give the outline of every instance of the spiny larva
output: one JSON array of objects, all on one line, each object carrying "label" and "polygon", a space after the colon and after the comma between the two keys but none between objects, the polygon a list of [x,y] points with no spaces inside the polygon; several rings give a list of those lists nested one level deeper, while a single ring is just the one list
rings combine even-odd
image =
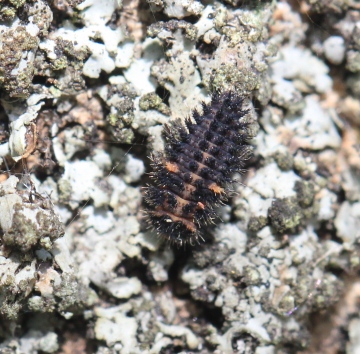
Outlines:
[{"label": "spiny larva", "polygon": [[192,113],[192,119],[187,118],[184,126],[179,119],[165,126],[164,131],[166,142],[164,152],[151,155],[153,170],[151,174],[154,184],[145,187],[145,202],[147,206],[147,214],[149,223],[159,234],[178,246],[199,243],[204,237],[202,230],[210,223],[217,218],[216,211],[217,206],[226,202],[231,186],[234,182],[231,178],[234,173],[243,171],[246,161],[252,156],[252,147],[248,141],[255,136],[250,128],[251,122],[247,118],[249,110],[243,108],[244,98],[233,91],[213,94],[210,104],[202,103],[202,114],[195,109]]}]

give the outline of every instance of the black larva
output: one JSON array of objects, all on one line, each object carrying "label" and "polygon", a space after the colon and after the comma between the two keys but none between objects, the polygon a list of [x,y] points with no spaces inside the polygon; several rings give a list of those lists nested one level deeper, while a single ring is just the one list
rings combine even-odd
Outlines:
[{"label": "black larva", "polygon": [[250,122],[246,117],[249,111],[243,108],[244,98],[233,92],[225,92],[220,94],[213,94],[210,105],[203,104],[203,111],[200,115],[196,110],[192,112],[192,117],[196,124],[191,119],[187,119],[184,126],[178,121],[165,126],[166,145],[164,153],[152,156],[153,171],[151,175],[155,184],[145,187],[145,199],[148,217],[150,223],[158,233],[179,246],[189,243],[193,244],[204,239],[201,230],[216,218],[215,207],[227,200],[229,186],[232,182],[231,175],[244,169],[245,163],[251,155],[252,147],[248,141],[254,136],[249,128]]}]

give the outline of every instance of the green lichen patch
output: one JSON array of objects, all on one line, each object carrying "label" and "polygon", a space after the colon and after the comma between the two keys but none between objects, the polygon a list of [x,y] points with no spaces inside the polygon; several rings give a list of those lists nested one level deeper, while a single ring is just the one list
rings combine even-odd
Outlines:
[{"label": "green lichen patch", "polygon": [[61,283],[57,286],[54,287],[54,291],[53,295],[56,302],[56,308],[59,313],[63,313],[70,312],[73,314],[78,314],[84,307],[89,306],[92,301],[93,291],[79,282],[78,278],[73,274],[63,273],[61,277]]},{"label": "green lichen patch", "polygon": [[152,109],[156,110],[165,115],[170,116],[171,112],[170,109],[157,94],[153,93],[143,95],[140,99],[139,104],[140,109],[144,111],[147,111]]},{"label": "green lichen patch", "polygon": [[195,263],[199,268],[203,268],[211,264],[221,263],[231,254],[232,250],[225,244],[219,245],[212,245],[214,246],[209,245],[209,247],[204,247],[193,253],[193,258]]},{"label": "green lichen patch", "polygon": [[348,50],[346,61],[347,59],[347,63],[346,67],[349,71],[354,72],[359,72],[360,70],[360,53],[359,51],[355,51],[351,50],[349,52]]},{"label": "green lichen patch", "polygon": [[8,21],[13,20],[17,13],[18,9],[24,5],[26,0],[5,0],[1,2],[0,7],[0,21]]},{"label": "green lichen patch", "polygon": [[301,207],[300,207],[296,198],[291,197],[291,198],[278,199],[274,200],[271,206],[268,211],[268,215],[271,225],[274,229],[276,233],[282,234],[288,231],[294,232],[301,223],[304,216]]}]

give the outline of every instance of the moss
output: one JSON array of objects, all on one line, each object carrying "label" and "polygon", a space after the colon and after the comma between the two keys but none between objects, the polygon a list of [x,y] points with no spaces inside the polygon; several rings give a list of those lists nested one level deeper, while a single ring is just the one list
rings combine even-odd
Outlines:
[{"label": "moss", "polygon": [[[90,52],[88,48],[82,47],[79,49],[75,49],[73,44],[71,41],[62,39],[60,36],[55,39],[55,47],[50,56],[48,54],[46,49],[39,49],[34,63],[35,75],[42,76],[46,78],[51,77],[56,77],[56,79],[50,81],[55,85],[50,87],[51,92],[55,97],[59,97],[64,94],[71,95],[75,95],[86,87],[86,83],[83,77],[82,72],[84,62],[88,57]],[[56,54],[55,59],[52,55]]]},{"label": "moss", "polygon": [[285,198],[283,199],[278,199],[274,200],[271,206],[268,211],[268,215],[271,225],[277,233],[281,234],[287,232],[287,231],[294,232],[295,230],[300,224],[304,216],[302,210],[298,204],[297,198]]},{"label": "moss", "polygon": [[16,8],[18,8],[24,5],[25,4],[25,0],[9,0],[10,3]]},{"label": "moss", "polygon": [[199,53],[198,64],[202,74],[202,79],[204,84],[210,91],[219,90],[236,90],[239,94],[247,96],[252,95],[256,97],[262,105],[267,104],[271,97],[271,87],[267,71],[268,67],[268,63],[266,59],[273,52],[263,45],[269,36],[267,26],[271,17],[272,9],[272,5],[262,5],[255,11],[241,10],[234,18],[234,14],[222,6],[216,7],[215,16],[213,22],[216,30],[222,36],[213,39],[212,43],[216,48],[211,55]]},{"label": "moss", "polygon": [[32,312],[38,312],[42,313],[49,312],[54,312],[56,308],[56,302],[54,298],[52,297],[43,298],[43,297],[35,295],[35,296],[30,297],[27,302],[27,309]]},{"label": "moss", "polygon": [[81,47],[80,49],[75,49],[73,44],[71,41],[62,39],[63,38],[60,37],[56,38],[56,45],[55,52],[58,53],[57,56],[58,59],[62,57],[65,54],[67,58],[72,59],[78,62],[82,62],[87,59],[90,53],[89,49],[85,47]]},{"label": "moss", "polygon": [[266,39],[268,35],[266,28],[266,26],[264,26],[265,20],[264,16],[269,6],[263,6],[259,5],[255,11],[245,11],[240,14],[239,18],[239,22],[245,27],[246,39],[251,42],[255,42]]},{"label": "moss", "polygon": [[117,141],[120,142],[124,144],[130,144],[134,141],[135,137],[133,130],[130,128],[121,128],[123,129],[116,130],[113,134]]},{"label": "moss", "polygon": [[44,297],[36,295],[30,297],[27,302],[28,310],[34,312],[54,312],[55,310],[61,313],[69,312],[78,313],[83,310],[86,305],[90,305],[94,302],[93,297],[94,292],[90,289],[84,287],[73,274],[63,273],[61,276],[61,283],[53,288],[53,294]]},{"label": "moss", "polygon": [[8,7],[6,6],[2,8],[1,7],[0,14],[0,20],[2,21],[6,21],[13,20],[16,14],[16,9],[12,7]]},{"label": "moss", "polygon": [[[8,20],[14,18],[18,11],[14,11],[22,7],[21,12],[21,22],[15,24],[11,27],[5,27],[0,34],[0,41],[2,45],[0,49],[0,88],[3,88],[10,97],[23,98],[27,98],[30,93],[29,89],[32,83],[35,70],[34,67],[34,55],[38,48],[40,37],[47,35],[47,31],[52,19],[52,12],[46,2],[42,1],[30,2],[24,6],[25,0],[9,1],[9,5],[0,10],[0,20]],[[32,29],[28,31],[26,23],[28,23],[31,16]],[[32,35],[36,31],[35,26],[38,31],[37,35]]]},{"label": "moss", "polygon": [[322,280],[319,286],[318,291],[312,302],[313,307],[318,310],[320,310],[328,308],[339,300],[344,285],[342,281],[338,278],[333,275],[326,274],[326,275]]},{"label": "moss", "polygon": [[6,232],[4,234],[2,239],[4,244],[9,247],[19,249],[23,252],[27,252],[34,246],[37,244],[41,236],[38,233],[36,224],[29,219],[23,215],[23,209],[20,204],[16,204],[14,208],[13,221],[10,229]]},{"label": "moss", "polygon": [[[79,4],[83,2],[83,0],[67,0],[67,4],[71,7],[75,7],[79,5]],[[120,7],[121,1],[121,0],[118,0],[119,5]]]},{"label": "moss", "polygon": [[350,264],[351,269],[354,270],[358,269],[360,265],[360,259],[358,251],[358,250],[351,254],[349,262]]},{"label": "moss", "polygon": [[280,315],[284,315],[288,313],[294,309],[295,308],[295,304],[294,297],[289,294],[284,295],[281,300],[278,304],[276,308],[277,313]]},{"label": "moss", "polygon": [[71,183],[68,180],[64,179],[60,179],[58,182],[59,201],[63,203],[66,203],[71,199],[72,191]]},{"label": "moss", "polygon": [[220,32],[221,32],[221,29],[227,24],[228,18],[228,14],[225,8],[223,7],[219,7],[215,13],[214,21],[215,29]]},{"label": "moss", "polygon": [[211,264],[218,264],[225,260],[231,253],[232,251],[225,243],[220,245],[213,245],[206,247],[200,249],[193,252],[193,259],[195,263],[199,268],[203,268]]},{"label": "moss", "polygon": [[43,233],[42,239],[43,237],[42,243],[49,244],[49,247],[45,247],[42,245],[46,250],[52,247],[52,242],[58,238],[63,236],[65,232],[63,224],[61,223],[59,219],[53,211],[47,211],[46,213],[41,210],[36,214],[36,219],[38,223],[40,229]]},{"label": "moss", "polygon": [[350,76],[346,81],[346,83],[348,87],[351,91],[355,97],[360,98],[360,72]]}]

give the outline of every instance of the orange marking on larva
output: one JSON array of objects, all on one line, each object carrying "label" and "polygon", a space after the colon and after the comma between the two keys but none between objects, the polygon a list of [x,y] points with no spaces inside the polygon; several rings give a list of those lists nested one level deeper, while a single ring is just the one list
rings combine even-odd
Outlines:
[{"label": "orange marking on larva", "polygon": [[211,190],[215,193],[218,194],[222,194],[224,191],[224,189],[216,184],[217,183],[214,183],[210,185],[209,188]]},{"label": "orange marking on larva", "polygon": [[194,223],[188,219],[174,215],[174,214],[168,211],[157,210],[156,212],[153,212],[153,215],[161,216],[165,216],[170,218],[172,220],[168,220],[168,222],[179,222],[183,223],[190,232],[195,233],[197,232],[197,229]]},{"label": "orange marking on larva", "polygon": [[168,171],[170,172],[177,173],[179,170],[177,165],[173,163],[169,162],[166,162],[165,166]]},{"label": "orange marking on larva", "polygon": [[205,209],[205,205],[203,203],[199,202],[197,204],[200,209]]}]

